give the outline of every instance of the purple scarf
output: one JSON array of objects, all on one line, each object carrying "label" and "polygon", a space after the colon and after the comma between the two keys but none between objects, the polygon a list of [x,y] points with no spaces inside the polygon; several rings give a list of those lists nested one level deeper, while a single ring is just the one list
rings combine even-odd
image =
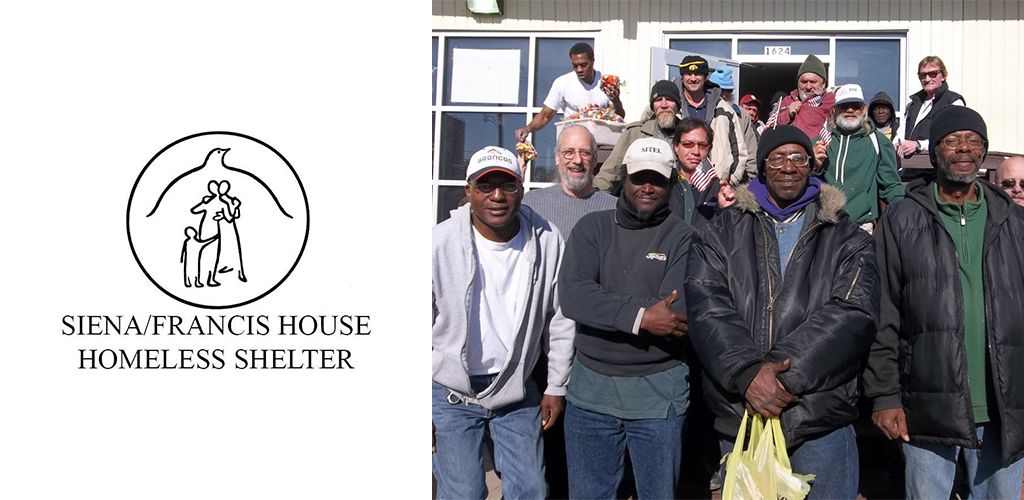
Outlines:
[{"label": "purple scarf", "polygon": [[763,175],[758,175],[749,183],[748,188],[763,209],[770,215],[779,220],[784,220],[790,215],[804,208],[817,199],[820,193],[821,185],[820,180],[812,176],[809,179],[808,185],[800,199],[790,204],[784,209],[779,208],[769,197],[766,185],[764,184]]}]

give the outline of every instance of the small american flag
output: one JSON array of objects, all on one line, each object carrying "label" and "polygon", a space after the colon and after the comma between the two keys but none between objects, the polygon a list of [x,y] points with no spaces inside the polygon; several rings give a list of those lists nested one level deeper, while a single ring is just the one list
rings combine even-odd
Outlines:
[{"label": "small american flag", "polygon": [[700,192],[705,191],[712,181],[718,181],[718,177],[713,166],[708,159],[704,159],[691,176],[689,180],[690,184],[696,188]]},{"label": "small american flag", "polygon": [[830,124],[830,120],[826,119],[823,124],[822,129],[819,133],[819,137],[824,144],[827,149],[832,139]]}]

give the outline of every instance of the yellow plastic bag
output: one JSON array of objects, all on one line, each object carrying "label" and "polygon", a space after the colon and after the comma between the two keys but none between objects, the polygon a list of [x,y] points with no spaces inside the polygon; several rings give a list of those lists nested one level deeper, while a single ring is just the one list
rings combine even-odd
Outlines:
[{"label": "yellow plastic bag", "polygon": [[739,449],[725,455],[722,460],[726,463],[726,475],[723,487],[723,500],[774,500],[778,499],[801,500],[805,498],[810,488],[808,481],[813,480],[815,475],[793,474],[778,417],[771,417],[766,423],[760,415],[754,415],[751,422],[750,439],[745,443],[748,416],[745,411],[737,435],[736,445]]}]

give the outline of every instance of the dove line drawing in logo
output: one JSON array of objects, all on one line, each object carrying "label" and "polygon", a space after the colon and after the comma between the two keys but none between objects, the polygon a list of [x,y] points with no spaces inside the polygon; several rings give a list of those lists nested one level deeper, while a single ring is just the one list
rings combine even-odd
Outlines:
[{"label": "dove line drawing in logo", "polygon": [[249,136],[232,132],[206,132],[179,139],[158,152],[143,169],[132,189],[127,214],[129,244],[139,266],[154,285],[168,295],[189,305],[216,309],[240,306],[258,300],[275,289],[291,274],[305,248],[309,227],[309,207],[304,188],[294,169],[282,155],[265,143]]}]

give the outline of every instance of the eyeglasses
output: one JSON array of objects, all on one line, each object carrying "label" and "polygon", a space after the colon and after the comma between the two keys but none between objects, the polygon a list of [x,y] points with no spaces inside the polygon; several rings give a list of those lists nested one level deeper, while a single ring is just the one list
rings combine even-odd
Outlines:
[{"label": "eyeglasses", "polygon": [[1022,190],[1024,190],[1024,179],[1021,179],[1019,182],[1013,179],[1005,179],[1000,182],[1002,188],[1007,189],[1013,189],[1015,185],[1019,184]]},{"label": "eyeglasses", "polygon": [[943,72],[940,70],[934,70],[932,71],[924,72],[920,72],[918,73],[919,79],[925,79],[926,76],[933,79],[937,78]]},{"label": "eyeglasses", "polygon": [[780,154],[769,156],[766,161],[769,167],[776,169],[780,169],[784,167],[788,159],[794,166],[800,168],[807,167],[810,158],[807,154],[801,153],[794,153],[789,155],[784,155]]},{"label": "eyeglasses", "polygon": [[976,151],[984,149],[987,142],[977,137],[972,137],[966,140],[966,141],[958,137],[952,136],[947,136],[940,142],[947,148],[951,150],[957,150],[965,141],[967,144],[969,149]]},{"label": "eyeglasses", "polygon": [[589,150],[583,150],[565,149],[560,151],[561,155],[564,160],[572,160],[577,153],[578,153],[583,160],[588,160],[593,157],[593,153]]},{"label": "eyeglasses", "polygon": [[509,182],[498,185],[494,184],[486,183],[469,182],[469,185],[478,191],[486,195],[491,195],[495,190],[500,188],[505,194],[514,194],[518,192],[521,186],[518,182]]},{"label": "eyeglasses", "polygon": [[685,141],[677,143],[685,149],[691,149],[695,147],[699,148],[700,151],[705,152],[709,150],[711,146],[710,144],[702,142]]}]

